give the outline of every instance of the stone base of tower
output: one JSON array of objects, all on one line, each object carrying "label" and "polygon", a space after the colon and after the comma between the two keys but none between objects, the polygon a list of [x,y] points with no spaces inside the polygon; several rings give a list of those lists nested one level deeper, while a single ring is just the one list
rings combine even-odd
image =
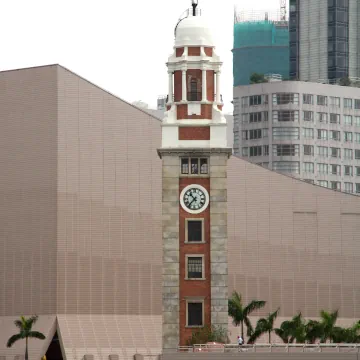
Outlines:
[{"label": "stone base of tower", "polygon": [[227,329],[228,325],[228,282],[227,237],[227,161],[230,153],[220,153],[210,155],[210,222],[211,270],[211,324]]}]

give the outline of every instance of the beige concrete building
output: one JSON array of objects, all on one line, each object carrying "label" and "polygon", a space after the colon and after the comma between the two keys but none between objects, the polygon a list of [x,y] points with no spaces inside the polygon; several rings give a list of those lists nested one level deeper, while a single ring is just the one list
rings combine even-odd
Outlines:
[{"label": "beige concrete building", "polygon": [[[36,359],[45,354],[56,330],[59,337],[63,360],[81,360],[86,355],[93,355],[95,360],[108,359],[110,354],[118,355],[118,359],[131,359],[134,353],[157,354],[161,351],[162,306],[161,302],[162,272],[161,193],[161,162],[155,150],[161,146],[160,121],[58,65],[0,72],[0,354],[9,360],[24,352],[24,343],[20,342],[13,348],[5,348],[6,341],[16,330],[12,321],[20,315],[39,314],[39,321],[35,328],[47,335],[46,341],[30,340],[30,359]],[[246,302],[256,298],[266,300],[268,305],[258,316],[281,306],[279,321],[301,310],[306,317],[316,317],[320,309],[339,309],[342,323],[348,323],[360,318],[360,203],[358,197],[313,185],[271,171],[233,156],[229,161],[227,175],[229,292],[235,289],[242,293]],[[233,340],[239,331],[229,326]]]}]

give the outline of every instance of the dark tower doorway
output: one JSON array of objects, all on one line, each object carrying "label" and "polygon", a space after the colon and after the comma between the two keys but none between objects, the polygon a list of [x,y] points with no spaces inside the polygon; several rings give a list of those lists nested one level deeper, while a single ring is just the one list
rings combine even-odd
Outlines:
[{"label": "dark tower doorway", "polygon": [[50,344],[48,349],[46,353],[46,360],[63,360],[60,344],[58,336],[57,331],[56,331]]}]

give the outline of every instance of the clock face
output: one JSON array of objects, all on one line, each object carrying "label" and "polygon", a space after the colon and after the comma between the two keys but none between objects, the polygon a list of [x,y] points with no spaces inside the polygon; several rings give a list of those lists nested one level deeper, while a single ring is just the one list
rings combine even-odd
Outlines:
[{"label": "clock face", "polygon": [[203,187],[199,185],[195,184],[194,185],[190,185],[184,188],[180,196],[180,202],[184,210],[190,213],[195,214],[199,213],[205,210],[209,203],[209,196],[207,190]]}]

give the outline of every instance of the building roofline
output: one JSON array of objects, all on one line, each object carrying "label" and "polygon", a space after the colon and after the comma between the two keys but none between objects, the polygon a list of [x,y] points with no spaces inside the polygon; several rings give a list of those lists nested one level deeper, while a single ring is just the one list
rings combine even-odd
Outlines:
[{"label": "building roofline", "polygon": [[259,167],[264,170],[272,173],[276,173],[276,174],[293,180],[299,182],[304,183],[310,186],[314,186],[337,193],[353,196],[359,199],[360,199],[360,196],[353,193],[348,193],[344,191],[341,191],[321,186],[315,183],[316,182],[312,183],[306,182],[306,181],[284,173],[274,170],[269,169],[258,164],[250,161],[247,159],[235,154],[232,154],[232,157],[238,159],[238,160],[242,160],[249,164],[254,166]]},{"label": "building roofline", "polygon": [[157,117],[134,105],[130,103],[122,98],[103,88],[87,79],[73,71],[69,69],[64,66],[57,63],[52,64],[28,67],[13,69],[6,70],[0,71],[0,75],[5,73],[18,71],[36,69],[52,67],[59,67],[69,72],[79,78],[101,90],[113,97],[138,110],[151,117],[156,120],[161,122],[161,119],[157,118]]}]

